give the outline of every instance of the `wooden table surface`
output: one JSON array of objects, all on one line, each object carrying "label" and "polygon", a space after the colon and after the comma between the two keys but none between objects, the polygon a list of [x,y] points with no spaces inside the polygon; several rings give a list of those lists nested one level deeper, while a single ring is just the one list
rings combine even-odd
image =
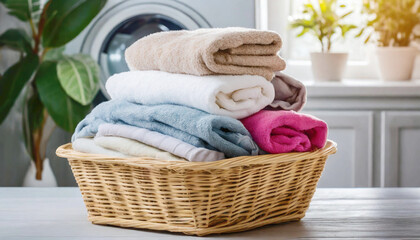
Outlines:
[{"label": "wooden table surface", "polygon": [[27,240],[74,239],[104,240],[119,239],[123,240],[134,239],[150,240],[199,239],[256,239],[260,240],[271,239],[310,238],[318,238],[391,239],[411,238],[420,239],[420,188],[404,188],[340,189],[318,189],[305,218],[298,222],[268,226],[246,232],[220,235],[213,235],[202,238],[163,232],[127,229],[115,227],[94,225],[87,220],[87,214],[79,190],[75,188],[0,188],[0,239],[9,240],[23,239]]}]

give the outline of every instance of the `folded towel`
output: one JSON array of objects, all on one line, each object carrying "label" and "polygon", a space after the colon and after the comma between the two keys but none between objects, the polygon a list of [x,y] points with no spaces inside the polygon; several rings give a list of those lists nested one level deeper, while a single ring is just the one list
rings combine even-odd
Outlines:
[{"label": "folded towel", "polygon": [[[135,127],[127,125],[113,124],[101,124],[96,135],[95,139],[101,139],[100,136],[118,136],[139,141],[140,142],[165,151],[186,159],[190,161],[201,162],[206,162],[218,160],[225,158],[223,153],[203,148],[199,148],[167,135],[164,135],[158,132],[147,130],[149,129]],[[132,153],[130,155],[138,156]],[[102,144],[98,143],[98,144],[103,146]],[[108,147],[112,149],[112,146]]]},{"label": "folded towel", "polygon": [[115,157],[122,158],[133,157],[128,155],[102,147],[98,145],[94,142],[93,138],[89,137],[85,138],[79,138],[73,141],[72,144],[72,148],[77,151],[86,153],[97,154],[105,155]]},{"label": "folded towel", "polygon": [[125,58],[130,70],[160,70],[175,73],[184,73],[196,75],[217,75],[221,74],[236,75],[258,75],[262,76],[268,80],[272,79],[275,71],[282,71],[285,67],[285,62],[277,54],[281,47],[282,42],[280,36],[275,32],[241,28],[214,28],[210,29],[200,29],[192,31],[183,30],[179,31],[171,31],[155,33],[140,39],[126,49]]},{"label": "folded towel", "polygon": [[274,86],[275,92],[275,96],[274,101],[265,109],[274,110],[281,110],[279,109],[287,110],[300,111],[303,107],[306,102],[306,87],[299,81],[288,75],[281,72],[276,72],[275,76],[271,82]]},{"label": "folded towel", "polygon": [[[168,152],[164,151],[134,140],[120,137],[110,136],[96,136],[94,139],[95,144],[104,148],[119,152],[125,155],[140,157],[148,157],[166,160],[180,160],[185,161],[185,159],[174,155]],[[83,139],[79,138],[76,140]]]},{"label": "folded towel", "polygon": [[229,116],[238,119],[246,117],[257,112],[272,102],[274,98],[274,88],[272,84],[260,76],[245,75],[241,76],[224,75],[202,76],[169,73],[160,71],[131,71],[117,74],[110,77],[106,84],[106,89],[112,99],[121,99],[146,105],[168,104],[173,104],[190,106],[207,112],[213,114]]},{"label": "folded towel", "polygon": [[273,111],[263,110],[247,118],[241,120],[244,125],[250,132],[254,140],[260,148],[269,153],[276,153],[299,152],[311,151],[317,148],[322,148],[325,144],[327,137],[327,124],[321,120],[309,115],[302,114],[291,111]]},{"label": "folded towel", "polygon": [[253,142],[250,134],[239,120],[228,117],[209,114],[200,110],[179,105],[144,105],[133,103],[118,99],[114,99],[100,104],[87,116],[77,126],[72,138],[73,141],[81,137],[95,136],[98,130],[99,125],[104,123],[123,124],[144,128],[174,137],[192,145],[222,152],[228,157],[248,155],[254,155],[258,153],[258,146]]}]

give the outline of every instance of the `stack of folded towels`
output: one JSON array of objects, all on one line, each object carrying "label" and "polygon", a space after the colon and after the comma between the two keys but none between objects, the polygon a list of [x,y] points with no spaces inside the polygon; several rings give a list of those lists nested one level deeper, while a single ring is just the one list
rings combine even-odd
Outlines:
[{"label": "stack of folded towels", "polygon": [[73,147],[77,151],[121,157],[148,157],[169,160],[177,160],[205,162],[240,156],[274,153],[300,152],[311,151],[323,147],[326,141],[327,133],[326,123],[312,116],[299,113],[306,101],[306,91],[304,85],[295,79],[278,71],[285,70],[285,62],[277,54],[281,47],[281,37],[275,32],[241,28],[226,28],[222,29],[201,29],[193,31],[175,31],[155,33],[137,41],[126,50],[125,57],[130,71],[113,75],[107,80],[106,89],[112,100],[100,104],[82,121],[78,125],[72,139]]}]

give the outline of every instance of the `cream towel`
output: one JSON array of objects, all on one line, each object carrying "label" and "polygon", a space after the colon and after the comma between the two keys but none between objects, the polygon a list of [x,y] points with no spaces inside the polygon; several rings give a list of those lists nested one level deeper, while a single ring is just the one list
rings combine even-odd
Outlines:
[{"label": "cream towel", "polygon": [[185,161],[185,159],[179,157],[167,152],[158,149],[142,143],[137,141],[125,138],[112,136],[96,136],[94,139],[95,144],[104,148],[110,149],[114,151],[120,152],[124,154],[139,157],[148,157],[161,159],[166,160],[181,160]]},{"label": "cream towel", "polygon": [[274,76],[273,72],[285,69],[285,62],[277,54],[281,47],[282,43],[280,36],[274,32],[243,28],[214,28],[210,29],[200,29],[192,31],[183,30],[179,31],[171,31],[155,33],[140,39],[126,49],[125,58],[130,70],[158,70],[175,73],[183,73],[197,75],[217,75],[221,74],[236,75],[260,75],[270,81]]},{"label": "cream towel", "polygon": [[201,162],[206,162],[219,160],[225,158],[224,154],[221,152],[211,150],[204,148],[196,147],[180,140],[176,138],[143,128],[140,128],[127,125],[117,124],[101,124],[98,129],[95,140],[96,139],[101,136],[117,136],[135,140],[151,146],[171,153],[175,155],[186,159],[190,161]]},{"label": "cream towel", "polygon": [[112,99],[120,99],[145,105],[172,104],[183,105],[196,108],[212,114],[228,116],[233,118],[240,119],[246,117],[255,113],[272,103],[274,96],[274,88],[272,83],[260,76],[242,75],[244,76],[222,75],[199,76],[169,73],[161,71],[131,71],[113,75],[108,80],[106,84],[106,89]]},{"label": "cream towel", "polygon": [[125,154],[108,149],[105,148],[98,145],[94,142],[93,138],[88,137],[86,138],[79,138],[72,142],[72,148],[77,151],[81,152],[94,154],[98,154],[115,157],[122,158],[132,157]]}]

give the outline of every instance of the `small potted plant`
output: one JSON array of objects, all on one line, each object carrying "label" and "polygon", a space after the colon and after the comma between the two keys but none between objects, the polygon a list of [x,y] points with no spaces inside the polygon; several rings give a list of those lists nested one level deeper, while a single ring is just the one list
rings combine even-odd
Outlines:
[{"label": "small potted plant", "polygon": [[358,35],[359,37],[366,29],[370,31],[364,43],[366,43],[372,40],[377,43],[376,53],[380,75],[382,79],[388,81],[409,80],[412,76],[413,68],[418,49],[410,44],[415,39],[420,37],[414,33],[415,27],[420,24],[420,2],[417,0],[364,0],[363,12],[369,17],[365,29],[364,27]]},{"label": "small potted plant", "polygon": [[28,24],[29,33],[24,29],[9,29],[0,35],[0,47],[6,47],[18,51],[20,55],[20,59],[3,73],[0,73],[0,124],[4,121],[22,91],[24,102],[22,117],[25,146],[29,155],[33,160],[24,181],[26,186],[52,186],[56,184],[53,176],[46,179],[43,175],[43,169],[49,169],[48,160],[45,156],[47,142],[52,131],[56,125],[70,132],[74,131],[75,125],[90,111],[90,105],[99,88],[99,70],[95,61],[89,56],[80,54],[64,55],[64,45],[76,37],[91,21],[104,6],[107,0],[73,0],[69,1],[55,0],[42,1],[38,0],[19,1],[15,0],[0,0],[7,9],[9,14]]},{"label": "small potted plant", "polygon": [[336,0],[318,0],[316,5],[309,1],[304,6],[302,13],[303,17],[301,18],[292,18],[290,24],[291,28],[300,28],[301,30],[297,37],[300,37],[308,33],[314,35],[321,45],[321,52],[312,52],[311,55],[312,69],[315,80],[322,81],[338,81],[342,79],[346,66],[348,57],[348,53],[331,52],[333,43],[340,38],[344,39],[347,33],[351,30],[357,28],[356,25],[344,23],[343,20],[353,12],[351,10],[340,15],[337,12],[338,8],[346,9],[346,5],[342,4],[338,5]]}]

